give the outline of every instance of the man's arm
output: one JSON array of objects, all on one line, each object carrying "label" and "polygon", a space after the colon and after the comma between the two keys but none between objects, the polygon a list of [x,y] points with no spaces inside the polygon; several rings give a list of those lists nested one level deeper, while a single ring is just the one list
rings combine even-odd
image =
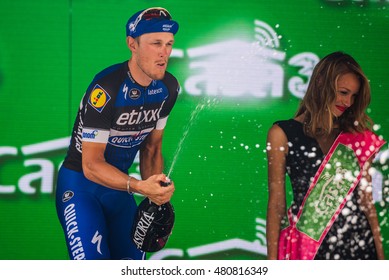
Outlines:
[{"label": "man's arm", "polygon": [[164,129],[160,130],[154,129],[148,136],[142,144],[140,151],[140,170],[142,179],[148,179],[151,175],[155,174],[159,174],[163,172],[164,166],[163,158],[162,153],[162,141]]},{"label": "man's arm", "polygon": [[104,154],[106,144],[102,143],[82,142],[82,166],[85,177],[94,182],[116,190],[126,190],[126,184],[128,179],[128,175],[122,172],[118,169],[105,161]]},{"label": "man's arm", "polygon": [[[128,191],[139,193],[150,198],[154,202],[159,205],[165,203],[170,200],[170,198],[174,190],[174,186],[163,188],[159,185],[161,181],[166,181],[166,175],[159,173],[155,173],[147,178],[146,180],[138,180],[121,171],[105,161],[104,154],[106,144],[87,142],[83,142],[82,163],[83,170],[85,177],[94,182],[112,189],[123,191]],[[130,188],[127,189],[128,182]]]}]

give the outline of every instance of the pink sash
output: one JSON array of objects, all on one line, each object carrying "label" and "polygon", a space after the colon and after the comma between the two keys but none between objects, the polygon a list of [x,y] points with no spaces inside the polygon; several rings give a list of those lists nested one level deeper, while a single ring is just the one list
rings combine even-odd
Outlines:
[{"label": "pink sash", "polygon": [[346,203],[347,196],[351,194],[361,179],[363,167],[367,160],[376,154],[385,142],[370,130],[363,133],[356,134],[348,133],[342,133],[338,136],[319,168],[307,192],[297,215],[293,215],[290,207],[287,212],[289,225],[280,232],[278,252],[278,259],[303,260],[313,260],[323,240]]}]

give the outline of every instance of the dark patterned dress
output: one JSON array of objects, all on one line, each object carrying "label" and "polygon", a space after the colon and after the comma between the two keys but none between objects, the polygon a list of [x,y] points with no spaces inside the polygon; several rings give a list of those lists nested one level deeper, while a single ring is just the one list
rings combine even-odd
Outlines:
[{"label": "dark patterned dress", "polygon": [[[374,243],[373,236],[369,223],[359,204],[358,187],[357,187],[347,201],[345,206],[335,221],[332,227],[324,239],[317,253],[315,259],[328,259],[332,260],[336,259],[345,260],[368,259],[377,259],[377,254]],[[293,119],[275,122],[286,134],[288,141],[288,154],[286,158],[286,168],[291,182],[293,194],[292,210],[293,214],[297,214],[312,180],[325,156],[322,151],[317,141],[313,138],[305,135],[303,128],[303,124]]]}]

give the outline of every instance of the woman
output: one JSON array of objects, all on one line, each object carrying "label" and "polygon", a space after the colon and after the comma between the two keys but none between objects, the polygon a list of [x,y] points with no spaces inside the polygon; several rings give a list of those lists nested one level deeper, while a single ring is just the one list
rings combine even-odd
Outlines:
[{"label": "woman", "polygon": [[[385,142],[370,131],[373,121],[364,113],[370,102],[370,90],[368,81],[360,66],[350,55],[340,52],[335,52],[324,57],[315,67],[305,95],[293,119],[275,122],[268,132],[267,146],[268,166],[268,182],[269,194],[267,220],[267,242],[269,259],[384,259],[383,249],[376,210],[372,198],[371,177],[367,171],[375,154]],[[286,214],[286,193],[285,189],[286,173],[288,173],[293,191],[293,203]]]}]

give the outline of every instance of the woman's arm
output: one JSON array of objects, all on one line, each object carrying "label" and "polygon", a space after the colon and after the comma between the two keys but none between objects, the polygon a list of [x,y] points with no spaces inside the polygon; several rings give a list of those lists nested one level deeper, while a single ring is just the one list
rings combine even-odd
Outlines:
[{"label": "woman's arm", "polygon": [[367,162],[363,171],[363,176],[358,189],[360,200],[361,207],[367,218],[370,225],[372,231],[378,258],[381,260],[385,259],[379,224],[376,208],[373,201],[372,191],[372,179],[369,173],[369,169],[371,165],[371,161]]},{"label": "woman's arm", "polygon": [[268,188],[269,194],[267,212],[267,223],[266,228],[268,259],[274,260],[278,258],[278,241],[281,228],[281,222],[286,213],[285,177],[286,169],[286,156],[288,149],[286,136],[282,129],[277,125],[273,125],[268,132],[267,143],[268,173]]}]

